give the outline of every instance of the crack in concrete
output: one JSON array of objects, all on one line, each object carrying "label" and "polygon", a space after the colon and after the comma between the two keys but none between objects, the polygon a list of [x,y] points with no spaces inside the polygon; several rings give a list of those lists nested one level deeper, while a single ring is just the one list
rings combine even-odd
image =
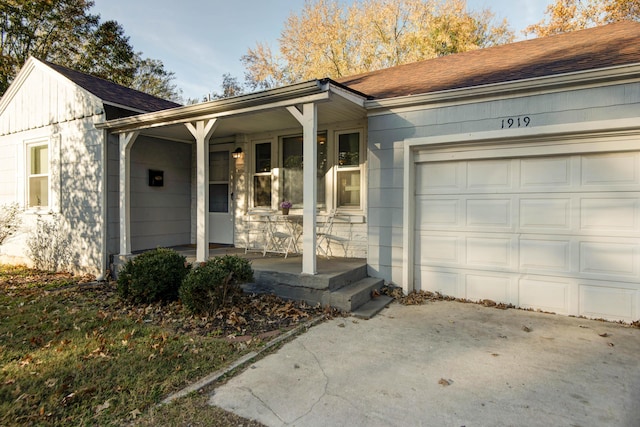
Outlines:
[{"label": "crack in concrete", "polygon": [[313,357],[317,365],[325,379],[324,389],[318,398],[305,413],[301,415],[291,422],[286,425],[290,425],[295,424],[299,420],[311,413],[313,410],[320,402],[327,393],[329,382],[329,378],[323,368],[318,358],[315,353],[309,350],[302,341],[300,343],[301,347]]},{"label": "crack in concrete", "polygon": [[257,395],[254,392],[252,388],[245,387],[241,387],[239,388],[249,392],[252,396],[262,404],[265,409],[266,409],[276,417],[281,423],[286,424],[286,422],[274,411],[273,410],[270,405],[269,405],[262,399]]}]

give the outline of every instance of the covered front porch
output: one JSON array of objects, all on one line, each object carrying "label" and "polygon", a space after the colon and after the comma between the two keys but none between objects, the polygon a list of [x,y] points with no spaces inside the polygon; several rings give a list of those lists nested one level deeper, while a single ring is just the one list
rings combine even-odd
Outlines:
[{"label": "covered front porch", "polygon": [[[251,257],[257,279],[248,291],[267,292],[351,311],[369,300],[373,289],[381,287],[382,281],[367,277],[366,124],[365,97],[330,80],[316,80],[277,89],[110,121],[99,125],[111,134],[112,147],[117,147],[117,169],[111,168],[112,182],[117,181],[117,188],[111,187],[110,220],[113,242],[109,252],[122,263],[133,253],[159,247],[178,247],[195,263],[202,263],[222,250],[211,248],[211,244],[229,245],[222,252]],[[283,199],[292,202],[291,215],[300,219],[293,246],[295,257],[275,256],[269,252],[245,252],[245,248],[254,249],[264,232],[264,223],[257,220],[256,211],[266,211],[268,216],[278,215]],[[331,239],[327,239],[326,225],[335,221]]]},{"label": "covered front porch", "polygon": [[[365,180],[366,126],[365,97],[330,80],[314,80],[277,89],[110,121],[99,126],[118,138],[118,184],[116,206],[118,215],[116,235],[117,247],[109,251],[119,258],[126,258],[134,251],[183,244],[185,233],[190,233],[197,263],[209,259],[209,243],[225,243],[243,247],[251,246],[252,212],[257,208],[277,212],[283,199],[292,201],[292,213],[304,219],[295,246],[301,258],[300,272],[307,275],[317,275],[318,226],[338,212],[348,218],[344,227],[353,243],[351,252],[344,251],[344,256],[366,257],[366,184]],[[172,151],[191,146],[190,201],[183,189],[169,188],[173,174],[184,182],[184,162],[178,171],[172,170]],[[163,163],[153,163],[153,157],[163,157]],[[146,168],[150,182],[146,187]],[[185,210],[192,214],[185,219]]]}]

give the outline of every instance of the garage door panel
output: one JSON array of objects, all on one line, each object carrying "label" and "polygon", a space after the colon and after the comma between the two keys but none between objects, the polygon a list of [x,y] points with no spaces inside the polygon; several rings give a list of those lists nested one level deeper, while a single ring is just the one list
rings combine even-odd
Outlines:
[{"label": "garage door panel", "polygon": [[473,273],[466,273],[465,278],[466,298],[472,300],[477,300],[488,299],[496,302],[511,303],[515,298],[511,298],[511,278],[506,275],[485,274]]},{"label": "garage door panel", "polygon": [[582,184],[585,186],[605,186],[609,187],[617,185],[636,185],[640,184],[640,154],[635,153],[621,153],[590,155],[586,155],[582,156]]},{"label": "garage door panel", "polygon": [[571,273],[572,268],[571,263],[571,249],[572,245],[570,239],[560,240],[555,240],[538,238],[534,239],[528,238],[521,238],[519,242],[520,247],[519,254],[519,262],[520,270],[524,272],[535,272],[563,274]]},{"label": "garage door panel", "polygon": [[525,190],[529,189],[540,190],[540,187],[558,189],[558,187],[568,187],[571,183],[571,159],[567,157],[565,158],[541,158],[523,159],[520,166],[521,176],[521,189]]},{"label": "garage door panel", "polygon": [[416,184],[417,194],[432,193],[448,193],[461,191],[465,185],[465,178],[463,165],[458,162],[443,162],[441,163],[433,164],[433,167],[425,168],[419,168],[416,172]]},{"label": "garage door panel", "polygon": [[632,280],[639,278],[638,270],[639,252],[638,244],[630,243],[601,242],[595,241],[586,242],[584,241],[579,244],[580,268],[580,273],[591,275],[596,275],[605,276],[613,280],[621,280],[625,281]]},{"label": "garage door panel", "polygon": [[466,264],[473,268],[477,268],[481,267],[488,268],[498,268],[507,270],[511,268],[512,244],[512,239],[509,237],[498,238],[500,237],[471,237],[466,239]]},{"label": "garage door panel", "polygon": [[482,191],[510,190],[514,188],[512,175],[513,161],[510,159],[500,159],[498,160],[490,160],[471,162],[466,162],[467,168],[466,177],[467,175],[467,187],[469,190]]},{"label": "garage door panel", "polygon": [[547,278],[524,278],[519,281],[519,299],[520,305],[524,308],[541,309],[539,310],[548,311],[560,314],[571,314],[569,310],[569,290],[570,284],[565,281],[555,280]]},{"label": "garage door panel", "polygon": [[633,197],[626,196],[617,198],[613,197],[583,197],[580,202],[581,224],[581,229],[591,231],[601,232],[614,231],[621,231],[636,232],[640,231],[640,193],[634,193]]},{"label": "garage door panel", "polygon": [[415,273],[416,281],[416,290],[421,290],[425,291],[438,292],[443,295],[452,296],[458,298],[464,295],[461,289],[460,278],[460,274],[457,272],[452,272],[440,271],[427,268],[417,268]]},{"label": "garage door panel", "polygon": [[416,218],[419,218],[418,229],[447,228],[458,228],[460,224],[461,210],[464,202],[456,198],[432,198],[430,199],[425,198],[417,200],[416,204],[417,214]]},{"label": "garage door panel", "polygon": [[462,236],[446,236],[422,234],[420,241],[429,242],[428,244],[416,247],[416,255],[422,265],[451,264],[458,266],[462,265],[460,253]]},{"label": "garage door panel", "polygon": [[512,214],[513,208],[511,199],[482,199],[475,198],[466,200],[466,225],[470,227],[487,227],[512,228]]},{"label": "garage door panel", "polygon": [[580,309],[579,314],[583,316],[628,321],[636,320],[640,315],[637,304],[637,291],[621,288],[613,288],[607,283],[599,284],[581,284],[579,287]]},{"label": "garage door panel", "polygon": [[564,196],[560,198],[522,198],[520,201],[520,207],[519,211],[520,215],[520,228],[523,230],[530,229],[564,231],[570,231],[572,227],[571,220],[572,202],[570,197]]}]

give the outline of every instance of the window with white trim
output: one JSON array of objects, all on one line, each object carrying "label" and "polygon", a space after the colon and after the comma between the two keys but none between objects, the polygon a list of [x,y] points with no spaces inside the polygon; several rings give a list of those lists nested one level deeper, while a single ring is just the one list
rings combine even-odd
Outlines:
[{"label": "window with white trim", "polygon": [[361,144],[362,139],[360,132],[346,132],[342,133],[338,133],[336,139],[337,154],[336,173],[336,207],[343,208],[359,209],[361,206],[361,180],[362,176],[361,169],[361,153],[362,149]]},{"label": "window with white trim", "polygon": [[[297,136],[283,137],[281,142],[282,152],[282,172],[281,176],[282,184],[282,199],[292,202],[294,208],[301,208],[303,204],[303,137],[299,135]],[[320,132],[317,136],[317,150],[318,154],[317,163],[317,207],[321,209],[326,206],[325,196],[326,192],[326,175],[328,170],[327,153],[327,132]]]},{"label": "window with white trim", "polygon": [[264,142],[255,144],[254,149],[254,161],[253,194],[253,207],[271,207],[272,181],[272,161],[271,142]]},{"label": "window with white trim", "polygon": [[36,143],[27,145],[27,163],[26,167],[27,177],[27,208],[43,208],[49,206],[49,147],[48,143]]},{"label": "window with white trim", "polygon": [[[363,202],[362,182],[363,176],[363,130],[346,130],[336,132],[320,131],[317,136],[318,163],[317,168],[317,206],[318,210],[343,209],[362,210]],[[303,175],[303,135],[281,136],[278,143],[260,141],[253,144],[252,149],[253,178],[251,207],[275,208],[284,200],[290,201],[295,209],[302,208],[304,180]]]}]

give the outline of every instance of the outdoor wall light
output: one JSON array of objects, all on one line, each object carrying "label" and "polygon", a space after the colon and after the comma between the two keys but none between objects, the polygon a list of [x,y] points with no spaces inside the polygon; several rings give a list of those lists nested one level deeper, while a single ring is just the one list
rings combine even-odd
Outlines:
[{"label": "outdoor wall light", "polygon": [[241,147],[237,147],[232,153],[232,157],[235,159],[238,159],[242,157],[242,155],[243,151]]},{"label": "outdoor wall light", "polygon": [[149,169],[149,186],[160,187],[164,185],[164,172],[160,170],[153,170]]}]

